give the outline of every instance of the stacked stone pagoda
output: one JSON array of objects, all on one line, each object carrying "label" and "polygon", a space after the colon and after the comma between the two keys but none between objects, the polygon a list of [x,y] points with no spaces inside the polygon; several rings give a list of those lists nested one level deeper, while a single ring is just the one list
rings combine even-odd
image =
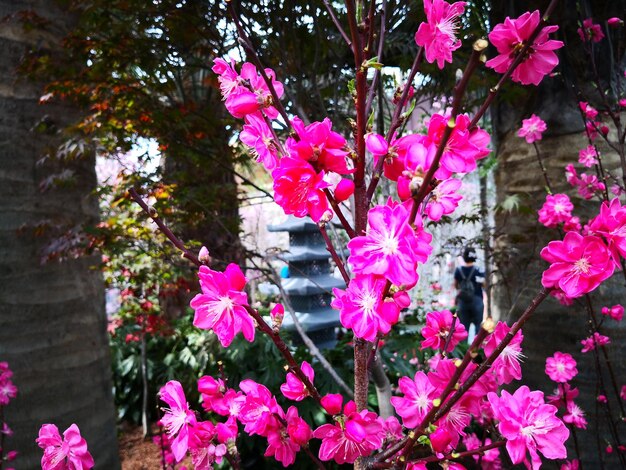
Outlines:
[{"label": "stacked stone pagoda", "polygon": [[[310,219],[297,218],[290,215],[285,223],[267,226],[270,232],[289,232],[289,250],[279,258],[288,263],[290,277],[282,279],[282,285],[289,299],[304,330],[320,348],[329,348],[334,346],[337,340],[336,329],[340,324],[339,319],[339,312],[330,306],[333,288],[345,288],[344,280],[334,277],[331,272],[330,256],[323,238],[316,224]],[[283,324],[283,328],[292,333],[296,330],[290,315],[286,312]],[[299,340],[299,336],[295,332],[294,339]]]}]

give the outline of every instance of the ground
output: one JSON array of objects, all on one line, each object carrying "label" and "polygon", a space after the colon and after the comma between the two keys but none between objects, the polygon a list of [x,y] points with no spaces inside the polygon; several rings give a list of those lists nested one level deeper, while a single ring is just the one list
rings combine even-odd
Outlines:
[{"label": "ground", "polygon": [[[159,447],[152,442],[152,438],[144,439],[141,426],[133,426],[125,424],[121,426],[119,441],[119,447],[122,470],[156,470],[163,469],[161,451]],[[185,460],[175,467],[177,470],[182,469],[187,463],[187,468],[193,468],[190,462]],[[171,470],[171,465],[166,470]]]}]

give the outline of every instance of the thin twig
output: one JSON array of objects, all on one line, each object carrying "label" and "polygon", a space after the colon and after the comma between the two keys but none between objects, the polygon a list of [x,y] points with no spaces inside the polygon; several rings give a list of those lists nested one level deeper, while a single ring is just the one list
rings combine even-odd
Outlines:
[{"label": "thin twig", "polygon": [[135,188],[131,188],[128,192],[135,201],[154,222],[158,226],[161,231],[172,243],[177,248],[182,252],[184,258],[188,259],[198,267],[202,265],[197,256],[185,247],[184,243],[177,237],[173,233],[160,218],[154,208],[147,205],[140,196]]},{"label": "thin twig", "polygon": [[350,49],[352,47],[352,43],[341,24],[338,20],[331,5],[329,4],[328,0],[322,0],[324,5],[328,12],[332,21],[335,25],[340,34]]}]

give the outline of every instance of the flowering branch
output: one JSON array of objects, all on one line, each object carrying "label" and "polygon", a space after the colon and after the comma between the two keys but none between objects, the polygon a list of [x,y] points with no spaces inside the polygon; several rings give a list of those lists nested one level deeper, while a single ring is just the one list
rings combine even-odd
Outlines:
[{"label": "flowering branch", "polygon": [[[402,110],[406,104],[409,96],[411,85],[418,71],[424,56],[424,48],[420,47],[415,57],[413,64],[406,81],[404,87],[402,94],[395,107],[389,130],[386,135],[385,139],[389,145],[396,130],[402,125],[404,118],[402,114]],[[371,180],[367,190],[367,199],[370,203],[374,193],[381,177],[384,165],[384,158],[380,158],[373,171]]]},{"label": "flowering branch", "polygon": [[192,262],[198,267],[202,265],[197,256],[185,247],[184,243],[177,237],[173,233],[159,217],[156,210],[152,207],[147,205],[140,196],[135,188],[131,188],[128,192],[133,199],[153,221],[158,226],[161,231],[172,243],[177,248],[182,252],[182,256]]},{"label": "flowering branch", "polygon": [[240,42],[250,56],[250,58],[257,68],[261,76],[265,82],[272,96],[272,105],[275,106],[285,122],[285,123],[289,129],[291,126],[291,122],[274,86],[271,79],[268,77],[264,67],[258,55],[242,25],[239,17],[231,0],[227,2],[229,12],[239,34]]},{"label": "flowering branch", "polygon": [[549,18],[560,0],[552,0],[546,9],[539,23],[528,39],[524,42],[524,46],[519,51],[513,61],[494,87],[491,88],[485,100],[472,120],[469,127],[470,130],[474,128],[487,110],[499,92],[504,83],[509,79],[515,70],[523,61],[527,59],[527,52],[532,46],[535,40],[546,25]]}]

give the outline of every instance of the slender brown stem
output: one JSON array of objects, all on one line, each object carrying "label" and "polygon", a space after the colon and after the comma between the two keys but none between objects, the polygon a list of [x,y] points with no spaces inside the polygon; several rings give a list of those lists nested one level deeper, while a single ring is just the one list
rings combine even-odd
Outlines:
[{"label": "slender brown stem", "polygon": [[[617,384],[616,375],[614,372],[608,353],[604,345],[598,345],[598,349],[602,351],[612,384],[616,399],[619,405],[622,416],[626,416],[626,412],[623,405],[620,395],[619,388]],[[595,312],[589,294],[585,295],[587,311],[595,331],[599,333],[599,326]]]},{"label": "slender brown stem", "polygon": [[[382,62],[382,58],[384,49],[384,43],[386,31],[386,16],[387,0],[383,0],[381,12],[377,54],[378,62]],[[378,83],[381,73],[380,69],[375,69],[368,93],[366,104],[366,115],[369,115],[376,92]],[[372,0],[372,4],[375,2]]]},{"label": "slender brown stem", "polygon": [[338,20],[333,9],[328,0],[322,0],[324,5],[328,12],[332,21],[335,25],[340,34],[350,49],[352,47],[352,43],[341,24]]},{"label": "slender brown stem", "polygon": [[[416,55],[411,69],[400,98],[396,104],[390,126],[386,136],[387,143],[390,144],[395,132],[403,123],[402,110],[406,104],[412,83],[424,57],[424,49],[420,47]],[[380,157],[372,174],[372,178],[367,189],[367,197],[368,205],[371,200],[381,177],[384,165],[384,156]]]},{"label": "slender brown stem", "polygon": [[332,242],[329,237],[324,223],[318,224],[320,232],[325,240],[327,249],[338,268],[346,284],[350,283],[350,278],[347,272],[344,264],[342,260],[339,256]]},{"label": "slender brown stem", "polygon": [[546,183],[546,188],[548,189],[549,193],[549,194],[553,194],[553,192],[551,184],[548,176],[547,171],[545,166],[540,152],[536,142],[533,142],[533,146],[535,150],[538,163],[542,171],[545,183]]},{"label": "slender brown stem", "polygon": [[256,309],[246,306],[246,311],[253,317],[257,324],[257,326],[263,333],[267,334],[277,347],[287,362],[290,371],[294,373],[307,389],[312,397],[319,403],[322,398],[314,385],[304,373],[299,365],[278,333],[273,330],[265,321]]},{"label": "slender brown stem", "polygon": [[309,445],[307,445],[303,447],[305,452],[314,463],[317,467],[318,469],[322,470],[326,470],[326,468],[324,464],[314,455],[308,446]]},{"label": "slender brown stem", "polygon": [[173,233],[160,218],[154,208],[147,205],[140,196],[135,188],[130,188],[129,193],[130,195],[135,201],[154,222],[158,226],[161,231],[172,243],[177,248],[183,253],[183,257],[189,260],[197,266],[199,267],[203,264],[199,260],[196,255],[187,249],[182,241],[177,237]]},{"label": "slender brown stem", "polygon": [[356,233],[346,218],[342,211],[340,206],[335,199],[330,191],[326,188],[323,190],[336,215],[337,215],[343,227],[348,235],[351,239],[355,237]]}]

